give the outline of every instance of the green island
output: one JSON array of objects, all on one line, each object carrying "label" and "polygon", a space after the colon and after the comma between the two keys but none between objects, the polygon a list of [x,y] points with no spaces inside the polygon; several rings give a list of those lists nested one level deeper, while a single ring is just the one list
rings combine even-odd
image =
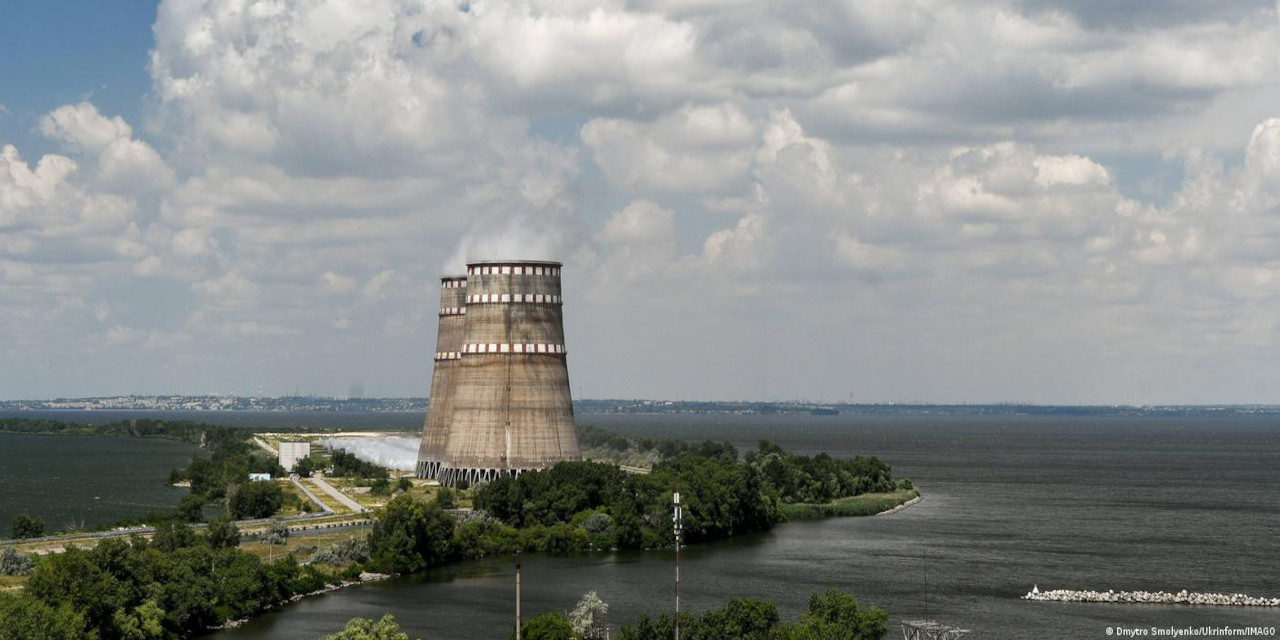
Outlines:
[{"label": "green island", "polygon": [[[827,455],[798,456],[766,441],[741,455],[732,444],[624,437],[587,426],[578,431],[587,459],[455,491],[395,474],[338,449],[300,462],[302,471],[322,470],[345,488],[360,489],[361,505],[374,504],[373,521],[358,534],[350,526],[368,515],[330,512],[307,515],[313,504],[291,488],[292,481],[248,482],[248,473],[285,474],[273,457],[254,443],[254,430],[148,419],[83,426],[46,420],[0,420],[0,432],[175,438],[201,445],[186,469],[174,471],[169,481],[188,484],[191,491],[172,514],[152,514],[142,520],[147,529],[65,544],[65,549],[6,547],[0,555],[0,640],[28,638],[183,638],[232,624],[299,597],[461,560],[521,552],[563,553],[670,547],[670,495],[679,490],[685,510],[685,542],[695,544],[768,529],[784,520],[878,514],[920,497],[909,480],[895,480],[888,465],[873,456],[840,461]],[[794,623],[781,623],[772,603],[743,599],[680,622],[688,638],[879,638],[884,632],[883,610],[858,608],[851,595],[832,592],[811,597],[810,611]],[[623,629],[623,638],[658,638],[674,620],[646,615]],[[347,527],[341,532],[308,531],[278,517],[288,514]],[[820,624],[849,626],[849,634],[824,635]],[[731,618],[742,633],[714,634]],[[374,629],[385,621],[352,621],[355,627]],[[589,634],[536,636],[533,629],[522,637],[593,637]],[[205,523],[209,509],[217,516]]]}]

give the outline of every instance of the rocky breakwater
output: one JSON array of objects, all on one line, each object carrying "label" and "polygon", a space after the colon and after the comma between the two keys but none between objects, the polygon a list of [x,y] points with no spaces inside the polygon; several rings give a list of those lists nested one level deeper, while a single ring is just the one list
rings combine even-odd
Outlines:
[{"label": "rocky breakwater", "polygon": [[1037,586],[1021,599],[1037,601],[1109,603],[1130,604],[1170,604],[1216,606],[1235,606],[1280,607],[1280,598],[1255,597],[1241,594],[1201,593],[1183,590],[1175,593],[1139,591],[1127,591],[1057,590],[1040,591]]}]

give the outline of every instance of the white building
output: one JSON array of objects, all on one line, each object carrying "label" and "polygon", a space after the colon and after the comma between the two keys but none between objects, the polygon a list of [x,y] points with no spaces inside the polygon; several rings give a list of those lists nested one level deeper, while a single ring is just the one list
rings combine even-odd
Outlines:
[{"label": "white building", "polygon": [[310,442],[279,442],[279,464],[288,471],[292,471],[296,463],[301,460],[310,456]]}]

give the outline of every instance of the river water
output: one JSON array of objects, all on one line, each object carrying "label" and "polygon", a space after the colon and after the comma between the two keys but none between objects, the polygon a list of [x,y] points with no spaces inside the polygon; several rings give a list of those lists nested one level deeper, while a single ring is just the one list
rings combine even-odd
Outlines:
[{"label": "river water", "polygon": [[0,433],[0,537],[9,537],[12,517],[22,512],[45,521],[46,532],[66,531],[82,527],[94,527],[114,523],[126,518],[139,518],[154,510],[160,512],[171,511],[188,491],[168,484],[171,469],[186,467],[196,449],[194,445],[166,440],[111,437],[27,435]]},{"label": "river water", "polygon": [[[893,464],[896,476],[913,478],[925,492],[926,500],[895,515],[784,524],[767,533],[688,548],[682,556],[682,606],[693,611],[719,606],[731,597],[758,597],[776,601],[785,620],[798,615],[810,593],[832,587],[854,593],[863,604],[885,607],[893,620],[927,618],[972,629],[974,638],[1107,638],[1107,627],[1280,626],[1280,610],[1026,602],[1017,598],[1037,584],[1041,589],[1190,590],[1280,596],[1280,463],[1280,421],[1276,418],[1130,418],[1011,416],[588,416],[578,420],[627,434],[731,441],[745,449],[766,438],[794,451],[837,455],[876,454]],[[219,640],[312,639],[337,631],[350,618],[393,614],[414,638],[506,638],[514,611],[514,578],[510,558],[456,564],[412,577],[355,587],[298,602],[213,636]],[[611,607],[608,619],[614,628],[641,613],[673,607],[673,556],[668,552],[524,557],[523,598],[525,616],[570,608],[584,592],[595,590]]]}]

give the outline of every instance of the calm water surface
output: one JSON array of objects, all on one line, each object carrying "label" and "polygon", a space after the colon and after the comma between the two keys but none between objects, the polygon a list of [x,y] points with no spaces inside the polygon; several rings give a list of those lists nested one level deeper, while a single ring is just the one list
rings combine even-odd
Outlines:
[{"label": "calm water surface", "polygon": [[13,516],[22,513],[42,518],[48,532],[70,530],[75,525],[93,527],[112,523],[125,518],[141,517],[151,510],[172,510],[187,491],[168,485],[170,470],[187,466],[196,447],[189,444],[153,439],[80,436],[53,436],[0,434],[0,537],[8,537]]},{"label": "calm water surface", "polygon": [[[886,607],[894,620],[926,617],[973,629],[975,638],[1106,638],[1107,626],[1280,626],[1280,613],[1274,610],[1022,602],[1018,598],[1032,587],[1218,591],[1280,596],[1280,504],[1280,421],[1274,418],[1109,418],[896,416],[890,417],[580,416],[578,420],[628,434],[732,441],[745,449],[766,438],[795,451],[880,455],[923,487],[924,502],[893,516],[785,524],[763,534],[689,548],[682,558],[683,606],[695,610],[719,606],[730,597],[760,597],[775,601],[787,619],[801,611],[808,593],[832,587],[855,593],[863,603]],[[413,577],[352,588],[300,602],[213,636],[222,640],[317,638],[340,629],[347,619],[393,613],[412,636],[426,638],[503,638],[509,633],[513,604],[512,568],[506,558],[462,563]],[[583,592],[594,590],[611,606],[609,619],[616,625],[643,613],[672,607],[672,555],[656,552],[524,558],[524,614],[570,609]]]}]

